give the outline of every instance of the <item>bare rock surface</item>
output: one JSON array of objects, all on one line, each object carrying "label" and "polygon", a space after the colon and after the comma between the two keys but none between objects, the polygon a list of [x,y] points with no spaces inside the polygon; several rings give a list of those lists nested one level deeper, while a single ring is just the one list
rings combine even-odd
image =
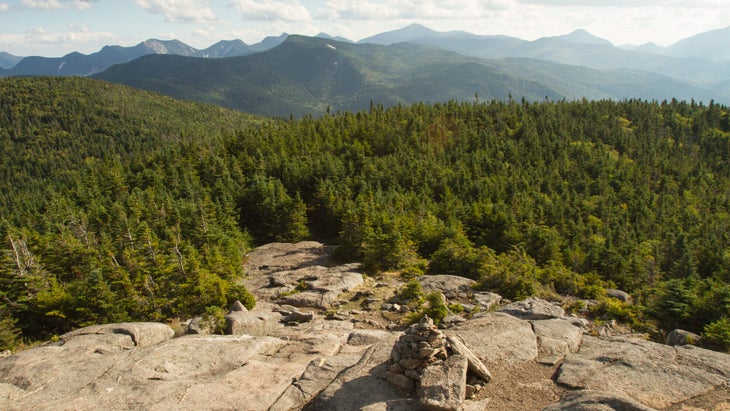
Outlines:
[{"label": "bare rock surface", "polygon": [[442,411],[458,411],[466,398],[466,379],[468,366],[467,357],[460,355],[451,355],[442,362],[435,363],[426,367],[423,371],[418,389],[418,397],[425,410]]},{"label": "bare rock surface", "polygon": [[524,320],[542,320],[554,318],[565,318],[565,311],[559,304],[553,303],[537,298],[529,298],[525,300],[514,302],[503,307],[497,311],[508,314]]},{"label": "bare rock surface", "polygon": [[[730,355],[686,345],[674,347],[626,337],[593,337],[583,334],[591,329],[584,318],[568,318],[557,304],[533,298],[503,307],[503,312],[471,312],[442,330],[429,325],[421,340],[407,341],[420,359],[415,369],[406,360],[400,373],[393,373],[392,351],[407,333],[404,319],[410,307],[383,308],[404,284],[396,272],[363,279],[355,265],[332,267],[328,261],[330,248],[314,242],[293,244],[273,244],[256,249],[248,256],[246,284],[257,298],[257,307],[249,312],[237,305],[229,313],[239,335],[185,335],[177,338],[169,326],[157,323],[127,323],[90,326],[63,335],[56,341],[0,358],[0,410],[105,410],[109,409],[180,410],[242,409],[247,410],[362,410],[412,411],[428,408],[489,411],[516,410],[614,410],[717,411],[730,409]],[[459,302],[483,306],[478,294],[465,293],[469,281],[449,279],[438,292],[458,297]],[[303,306],[282,306],[288,289],[291,295],[301,294]],[[418,400],[418,391],[432,390],[427,404]],[[400,379],[401,386],[388,379]]]},{"label": "bare rock surface", "polygon": [[307,241],[293,244],[283,243],[273,243],[256,248],[247,255],[248,259],[244,266],[247,276],[244,283],[259,301],[277,302],[298,307],[314,307],[324,309],[330,308],[340,294],[363,284],[362,274],[359,270],[359,264],[330,265],[328,256],[332,248],[317,242]]},{"label": "bare rock surface", "polygon": [[690,399],[728,383],[728,372],[730,356],[697,348],[676,348],[639,339],[616,337],[602,339],[591,337],[585,337],[578,353],[567,355],[559,371],[557,382],[571,388],[607,391],[630,397],[649,407],[661,409]]},{"label": "bare rock surface", "polygon": [[444,331],[446,335],[456,337],[462,341],[478,357],[490,368],[492,364],[503,363],[516,363],[536,360],[538,353],[537,339],[529,322],[521,320],[513,316],[502,313],[486,313]]},{"label": "bare rock surface", "polygon": [[425,293],[440,292],[450,299],[458,298],[460,296],[464,297],[474,292],[473,286],[476,285],[476,281],[463,277],[452,275],[425,275],[418,278]]},{"label": "bare rock surface", "polygon": [[270,335],[281,326],[280,322],[283,316],[280,313],[272,311],[272,305],[264,302],[259,302],[253,310],[249,311],[231,311],[225,317],[227,328],[226,333],[232,335],[250,335],[263,336]]},{"label": "bare rock surface", "polygon": [[556,318],[547,320],[536,320],[531,322],[533,330],[537,337],[538,341],[538,349],[541,357],[560,356],[578,351],[582,340],[583,334],[582,330],[566,320]]}]

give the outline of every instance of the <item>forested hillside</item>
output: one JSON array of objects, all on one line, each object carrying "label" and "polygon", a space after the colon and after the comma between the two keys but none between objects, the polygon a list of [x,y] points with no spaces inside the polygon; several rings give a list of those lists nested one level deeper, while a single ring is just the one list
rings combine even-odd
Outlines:
[{"label": "forested hillside", "polygon": [[[616,318],[655,336],[676,327],[704,333],[707,342],[726,349],[730,343],[730,120],[727,106],[689,102],[604,101],[482,102],[404,105],[386,109],[374,103],[365,113],[337,113],[286,121],[267,121],[208,106],[193,105],[92,80],[35,78],[0,80],[0,136],[2,143],[2,260],[0,266],[3,345],[11,346],[21,330],[26,337],[43,337],[91,322],[168,318],[215,311],[235,298],[245,299],[247,292],[237,285],[244,251],[252,244],[313,238],[338,244],[339,259],[361,261],[369,272],[396,269],[413,276],[427,272],[467,276],[506,297],[572,295],[601,301],[590,310],[598,318]],[[634,306],[605,298],[605,289],[613,286],[633,293]]]}]

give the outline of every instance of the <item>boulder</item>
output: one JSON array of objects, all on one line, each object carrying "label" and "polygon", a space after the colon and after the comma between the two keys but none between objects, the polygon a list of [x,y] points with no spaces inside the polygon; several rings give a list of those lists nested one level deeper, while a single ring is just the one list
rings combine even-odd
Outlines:
[{"label": "boulder", "polygon": [[511,303],[499,309],[498,311],[504,313],[509,314],[518,318],[528,320],[542,320],[554,318],[565,318],[565,311],[558,304],[549,302],[538,298],[533,297],[525,300]]},{"label": "boulder", "polygon": [[538,353],[537,340],[530,323],[504,313],[491,312],[480,314],[465,322],[443,331],[449,337],[457,337],[480,359],[487,365],[506,363],[510,364],[536,360]]},{"label": "boulder", "polygon": [[488,311],[495,307],[499,304],[502,299],[502,297],[498,294],[490,292],[477,292],[473,294],[473,299],[483,310]]},{"label": "boulder", "polygon": [[684,330],[679,329],[675,329],[667,335],[666,344],[671,346],[684,345],[698,345],[701,341],[701,336],[691,332]]},{"label": "boulder", "polygon": [[385,340],[392,338],[393,334],[389,332],[381,330],[368,330],[365,329],[361,330],[356,330],[350,333],[349,338],[348,336],[347,344],[357,346],[372,345]]},{"label": "boulder", "polygon": [[188,322],[185,327],[184,334],[197,334],[204,335],[213,334],[215,331],[215,324],[213,320],[209,318],[205,320],[201,317],[195,317]]},{"label": "boulder", "polygon": [[538,341],[538,348],[541,356],[549,356],[562,355],[577,352],[580,346],[582,340],[583,334],[582,330],[572,324],[567,320],[555,318],[547,320],[536,320],[531,322],[533,329]]},{"label": "boulder", "polygon": [[229,312],[233,312],[240,311],[245,312],[249,310],[238,300],[236,300],[231,306],[229,310]]},{"label": "boulder", "polygon": [[420,383],[417,389],[419,399],[425,410],[444,411],[458,411],[466,398],[466,381],[468,366],[468,362],[466,357],[461,355],[451,355],[446,360],[432,364],[425,368],[421,376]]},{"label": "boulder", "polygon": [[492,378],[491,374],[487,368],[475,354],[456,336],[449,336],[447,339],[449,346],[454,354],[464,356],[467,360],[468,366],[468,370],[484,382],[488,383]]},{"label": "boulder", "polygon": [[424,293],[439,292],[443,293],[448,299],[453,299],[468,295],[474,292],[473,286],[476,285],[476,281],[463,277],[452,275],[425,275],[418,278]]},{"label": "boulder", "polygon": [[632,300],[630,295],[626,292],[621,290],[615,289],[607,289],[606,292],[608,296],[619,300],[623,302],[625,302],[630,303]]},{"label": "boulder", "polygon": [[730,375],[730,355],[713,352],[690,346],[685,346],[676,348],[639,339],[618,337],[600,338],[584,336],[580,351],[567,355],[557,374],[557,383],[575,389],[589,389],[616,393],[633,398],[646,406],[663,409],[707,392],[727,383]]},{"label": "boulder", "polygon": [[286,315],[282,320],[285,323],[298,323],[309,322],[313,320],[314,316],[314,312],[302,312],[297,310],[293,310]]},{"label": "boulder", "polygon": [[225,318],[227,325],[226,334],[233,335],[246,335],[263,336],[270,335],[281,326],[280,322],[282,317],[280,313],[276,312],[270,310],[270,306],[262,304],[258,304],[255,310],[249,311],[233,311],[226,315]]}]

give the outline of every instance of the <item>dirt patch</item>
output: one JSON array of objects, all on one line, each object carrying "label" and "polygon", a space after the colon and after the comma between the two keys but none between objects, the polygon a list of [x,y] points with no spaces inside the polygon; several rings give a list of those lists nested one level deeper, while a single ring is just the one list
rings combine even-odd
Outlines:
[{"label": "dirt patch", "polygon": [[497,364],[486,364],[492,375],[492,380],[477,394],[476,399],[490,399],[483,410],[487,411],[518,410],[541,410],[548,405],[557,402],[566,390],[555,383],[552,378],[558,366],[545,365],[534,362],[526,362],[509,366],[504,366]]}]

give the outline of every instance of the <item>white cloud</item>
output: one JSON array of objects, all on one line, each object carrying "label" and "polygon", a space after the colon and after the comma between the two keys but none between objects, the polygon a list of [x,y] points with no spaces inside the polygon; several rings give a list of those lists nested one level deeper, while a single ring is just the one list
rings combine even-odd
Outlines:
[{"label": "white cloud", "polygon": [[92,3],[93,3],[97,0],[71,0],[72,5],[77,9],[82,10],[88,9],[92,7]]},{"label": "white cloud", "polygon": [[164,15],[166,20],[170,22],[208,22],[217,20],[215,14],[210,7],[210,2],[206,0],[134,0],[137,5],[151,13]]},{"label": "white cloud", "polygon": [[34,28],[26,37],[31,43],[44,44],[67,44],[71,45],[93,43],[108,39],[114,38],[113,34],[109,32],[93,32],[87,27],[76,27],[72,26],[68,32],[49,32],[41,27]]},{"label": "white cloud", "polygon": [[357,20],[370,20],[381,19],[385,20],[396,19],[401,16],[401,11],[394,7],[384,4],[368,1],[353,2],[345,0],[331,0],[326,3],[327,10],[320,11],[320,15],[326,15],[328,10],[335,12],[329,16],[334,20],[339,18]]},{"label": "white cloud", "polygon": [[0,3],[0,12],[4,12],[9,10],[10,8],[10,6],[6,3]]},{"label": "white cloud", "polygon": [[309,10],[303,6],[296,0],[265,0],[261,1],[247,0],[235,0],[229,4],[237,9],[242,15],[244,19],[249,20],[276,21],[306,21],[312,19]]},{"label": "white cloud", "polygon": [[[22,0],[16,7],[22,9],[54,10],[63,9],[67,9],[71,6],[77,9],[82,10],[88,9],[92,7],[92,3],[99,1],[97,0],[61,0],[63,1],[55,0]],[[0,3],[0,11],[7,11],[10,7],[4,3]]]},{"label": "white cloud", "polygon": [[494,12],[500,12],[511,8],[514,4],[514,0],[422,0],[370,1],[353,2],[345,0],[330,0],[325,3],[326,9],[319,12],[318,16],[329,17],[333,16],[344,19],[361,20],[430,19],[434,20],[447,19],[475,19],[494,16]]},{"label": "white cloud", "polygon": [[52,9],[61,9],[65,7],[57,0],[22,0],[20,4],[22,8],[39,9],[49,10]]}]

